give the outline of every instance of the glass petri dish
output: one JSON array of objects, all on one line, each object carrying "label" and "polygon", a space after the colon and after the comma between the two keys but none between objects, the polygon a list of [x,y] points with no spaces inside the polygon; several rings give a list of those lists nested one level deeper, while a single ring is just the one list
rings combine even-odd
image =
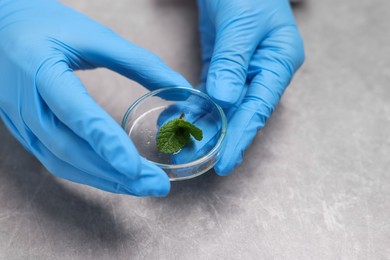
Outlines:
[{"label": "glass petri dish", "polygon": [[[122,121],[122,127],[126,132],[138,150],[139,154],[165,171],[171,181],[183,180],[193,178],[206,172],[212,168],[218,160],[223,140],[226,134],[227,123],[223,110],[206,94],[200,91],[194,89],[183,87],[174,87],[170,88],[159,89],[148,93],[140,98],[131,105],[125,114]],[[184,119],[192,123],[203,130],[203,138],[200,142],[192,138],[179,152],[172,154],[161,153],[157,148],[156,142],[159,128],[165,123],[175,118],[179,118],[184,113]]]}]

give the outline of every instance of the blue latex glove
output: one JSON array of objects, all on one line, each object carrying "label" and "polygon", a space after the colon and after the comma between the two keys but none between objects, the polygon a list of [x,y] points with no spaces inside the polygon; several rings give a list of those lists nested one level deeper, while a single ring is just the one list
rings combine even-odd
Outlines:
[{"label": "blue latex glove", "polygon": [[159,196],[166,195],[171,187],[167,174],[140,157],[131,141],[118,124],[91,98],[78,78],[73,74],[73,70],[106,67],[140,83],[150,89],[178,85],[189,86],[188,82],[178,74],[170,69],[155,55],[125,40],[110,30],[79,13],[53,0],[1,0],[0,8],[0,114],[7,127],[26,149],[36,156],[49,171],[61,178],[95,187],[106,191],[141,196]]},{"label": "blue latex glove", "polygon": [[266,120],[270,117],[280,98],[295,72],[302,65],[304,58],[304,53],[302,40],[297,28],[288,0],[242,0],[238,1],[224,0],[198,0],[201,41],[203,69],[201,79],[206,92],[219,104],[224,108],[228,118],[228,128],[224,146],[221,157],[215,168],[216,172],[221,175],[227,175],[242,161],[244,152],[260,129],[265,125]]}]

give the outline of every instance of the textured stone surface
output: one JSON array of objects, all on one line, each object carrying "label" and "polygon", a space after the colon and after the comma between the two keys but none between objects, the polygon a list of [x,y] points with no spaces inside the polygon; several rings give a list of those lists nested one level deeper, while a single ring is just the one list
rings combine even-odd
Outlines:
[{"label": "textured stone surface", "polygon": [[[54,178],[16,142],[0,122],[0,259],[390,259],[390,77],[390,2],[386,0],[329,0],[325,1],[308,1],[294,9],[306,46],[307,59],[304,66],[296,76],[271,119],[246,154],[246,161],[230,176],[222,178],[211,172],[194,180],[173,184],[170,196],[162,199],[117,196]],[[200,70],[199,51],[196,27],[196,8],[194,2],[181,0],[86,1],[66,0],[65,3],[96,19],[132,41],[155,52],[196,85]],[[138,85],[105,70],[78,73],[89,90],[99,103],[119,121],[127,106],[145,91]]]}]

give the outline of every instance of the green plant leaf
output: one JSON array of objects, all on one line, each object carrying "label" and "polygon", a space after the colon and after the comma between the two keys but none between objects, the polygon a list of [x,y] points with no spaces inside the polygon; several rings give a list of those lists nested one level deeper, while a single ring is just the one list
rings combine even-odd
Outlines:
[{"label": "green plant leaf", "polygon": [[190,123],[184,120],[183,115],[179,118],[173,119],[162,126],[159,130],[157,137],[157,147],[160,152],[165,153],[175,153],[181,150],[191,138],[191,134],[195,139],[199,141],[203,139],[203,133],[201,129]]},{"label": "green plant leaf", "polygon": [[179,123],[179,127],[181,127],[187,129],[188,129],[189,132],[196,140],[201,141],[203,138],[203,131],[199,128],[192,124],[184,120],[180,120]]}]

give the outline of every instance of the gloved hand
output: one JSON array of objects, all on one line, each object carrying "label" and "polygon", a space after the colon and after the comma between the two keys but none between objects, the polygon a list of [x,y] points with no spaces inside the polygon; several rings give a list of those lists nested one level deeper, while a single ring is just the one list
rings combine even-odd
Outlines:
[{"label": "gloved hand", "polygon": [[168,68],[164,63],[153,54],[125,40],[110,30],[79,13],[53,0],[1,0],[0,6],[0,115],[7,127],[26,149],[36,156],[49,171],[61,178],[95,187],[106,191],[141,196],[161,196],[168,193],[170,186],[169,179],[163,171],[140,157],[131,141],[121,128],[89,95],[79,79],[73,74],[73,70],[106,67],[140,83],[150,89],[179,85],[189,86],[188,82],[177,73]]},{"label": "gloved hand", "polygon": [[240,1],[222,0],[198,0],[202,55],[203,68],[201,80],[206,92],[220,105],[224,108],[228,118],[228,128],[224,146],[221,157],[215,168],[216,172],[221,175],[227,175],[242,161],[244,152],[251,142],[256,134],[263,126],[272,113],[285,89],[295,72],[301,65],[304,59],[304,53],[302,40],[297,28],[288,0],[244,0]]}]

